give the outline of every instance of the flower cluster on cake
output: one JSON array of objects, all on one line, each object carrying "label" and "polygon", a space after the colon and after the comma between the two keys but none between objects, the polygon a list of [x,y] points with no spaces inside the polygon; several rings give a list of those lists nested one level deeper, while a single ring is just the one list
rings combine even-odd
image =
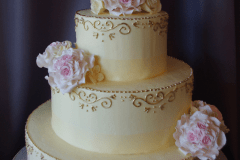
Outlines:
[{"label": "flower cluster on cake", "polygon": [[160,12],[162,7],[160,0],[91,0],[91,8],[92,12],[96,14],[100,14],[107,10],[111,14],[118,16],[122,15],[131,14],[134,12],[139,12],[143,10],[152,14],[155,13]]},{"label": "flower cluster on cake", "polygon": [[53,42],[48,46],[43,54],[39,54],[37,58],[37,63],[38,67],[42,68],[43,67],[48,69],[49,76],[46,76],[45,79],[48,80],[49,85],[53,88],[58,88],[63,94],[68,93],[73,89],[79,85],[84,84],[85,82],[86,72],[90,71],[89,77],[92,82],[100,81],[104,79],[104,75],[100,74],[100,66],[94,66],[95,59],[93,55],[88,53],[81,49],[76,49],[72,48],[72,43],[68,41],[62,42]]},{"label": "flower cluster on cake", "polygon": [[182,115],[181,120],[178,120],[176,128],[176,132],[172,135],[176,141],[175,144],[185,155],[190,154],[191,156],[199,158],[201,160],[212,160],[216,159],[217,155],[219,155],[219,151],[226,143],[226,138],[225,133],[230,132],[227,128],[224,123],[221,112],[214,106],[198,100],[193,102],[191,109],[190,114],[186,114]]}]

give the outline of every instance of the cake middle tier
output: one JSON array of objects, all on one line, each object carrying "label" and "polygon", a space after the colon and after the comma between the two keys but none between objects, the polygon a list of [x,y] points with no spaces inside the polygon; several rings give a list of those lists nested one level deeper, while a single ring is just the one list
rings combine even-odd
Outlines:
[{"label": "cake middle tier", "polygon": [[167,37],[168,15],[166,12],[162,11],[159,13],[154,14],[144,13],[135,13],[131,15],[119,16],[121,17],[110,15],[107,13],[96,15],[89,10],[77,11],[75,16],[76,28],[76,47],[96,55],[97,63],[100,64],[102,73],[105,75],[105,81],[129,81],[140,80],[155,77],[165,72],[167,65]]},{"label": "cake middle tier", "polygon": [[76,88],[71,92],[64,95],[56,89],[52,89],[52,127],[56,134],[71,145],[90,151],[112,154],[134,154],[147,153],[166,148],[174,144],[173,135],[177,121],[183,114],[187,112],[191,105],[192,97],[193,76],[192,69],[186,63],[172,58],[168,58],[168,70],[163,75],[150,79],[133,82],[101,82],[97,84],[88,84],[82,85]]}]

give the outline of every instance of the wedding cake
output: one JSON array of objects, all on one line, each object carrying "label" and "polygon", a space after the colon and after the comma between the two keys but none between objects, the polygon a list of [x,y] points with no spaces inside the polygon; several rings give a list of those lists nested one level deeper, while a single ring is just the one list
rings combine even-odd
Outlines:
[{"label": "wedding cake", "polygon": [[159,0],[91,0],[91,9],[77,11],[75,17],[76,42],[74,49],[69,41],[51,43],[44,52],[37,57],[37,65],[48,69],[49,75],[45,77],[51,88],[51,99],[40,106],[29,116],[25,131],[28,160],[80,160],[123,160],[127,159],[146,160],[175,160],[192,159],[196,156],[200,159],[215,159],[226,142],[225,134],[228,130],[224,124],[221,114],[215,106],[209,105],[201,101],[192,101],[193,79],[193,71],[190,66],[182,61],[167,56],[167,40],[168,14],[161,10],[161,4]]}]

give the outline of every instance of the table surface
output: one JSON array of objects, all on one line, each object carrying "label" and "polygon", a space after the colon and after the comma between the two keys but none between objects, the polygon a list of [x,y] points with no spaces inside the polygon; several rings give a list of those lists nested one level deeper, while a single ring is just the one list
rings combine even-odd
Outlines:
[{"label": "table surface", "polygon": [[[25,147],[23,147],[15,156],[13,159],[14,160],[27,160],[27,152]],[[227,160],[226,156],[224,155],[222,151],[220,151],[220,153],[216,160]]]}]

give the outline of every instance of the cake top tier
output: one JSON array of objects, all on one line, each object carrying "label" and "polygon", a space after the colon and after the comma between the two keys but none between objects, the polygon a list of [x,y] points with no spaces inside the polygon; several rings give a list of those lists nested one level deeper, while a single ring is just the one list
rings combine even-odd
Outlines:
[{"label": "cake top tier", "polygon": [[160,0],[91,0],[91,11],[95,14],[101,14],[107,11],[112,15],[116,15],[116,16],[133,14],[135,12],[139,12],[143,11],[151,13],[151,14],[156,13],[161,11],[162,6],[160,2]]}]

